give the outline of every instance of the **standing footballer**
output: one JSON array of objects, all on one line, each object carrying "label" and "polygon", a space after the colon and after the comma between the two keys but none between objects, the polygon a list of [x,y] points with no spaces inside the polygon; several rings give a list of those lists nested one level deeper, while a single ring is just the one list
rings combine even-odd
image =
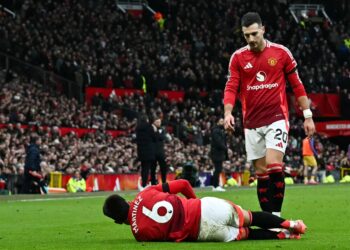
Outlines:
[{"label": "standing footballer", "polygon": [[262,210],[280,216],[284,195],[285,186],[282,165],[283,157],[287,146],[289,126],[288,117],[288,109],[286,95],[286,80],[290,83],[299,105],[303,111],[304,117],[304,129],[307,136],[313,136],[315,128],[307,96],[303,85],[298,75],[297,64],[289,50],[282,45],[270,42],[264,38],[265,28],[258,13],[250,12],[244,15],[241,20],[242,31],[248,45],[235,51],[231,57],[229,64],[229,74],[224,93],[225,129],[234,129],[234,119],[232,112],[239,88],[243,112],[243,123],[245,130],[246,151],[248,160],[252,160],[258,177],[258,183],[257,190],[259,202]]}]

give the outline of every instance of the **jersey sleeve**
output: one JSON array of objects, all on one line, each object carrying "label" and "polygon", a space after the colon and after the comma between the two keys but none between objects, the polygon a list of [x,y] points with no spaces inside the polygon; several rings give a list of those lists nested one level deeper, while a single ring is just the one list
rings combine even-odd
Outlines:
[{"label": "jersey sleeve", "polygon": [[224,105],[229,104],[235,105],[236,98],[240,81],[239,67],[236,53],[234,53],[231,57],[229,64],[228,74],[228,78],[224,92]]},{"label": "jersey sleeve", "polygon": [[306,96],[306,92],[297,70],[297,64],[292,54],[288,49],[284,47],[285,57],[285,66],[284,70],[286,75],[287,75],[288,82],[290,83],[296,98],[299,98],[301,96]]},{"label": "jersey sleeve", "polygon": [[302,96],[307,96],[305,89],[302,82],[301,81],[297,70],[295,70],[295,71],[287,75],[288,82],[290,83],[294,93],[297,99],[298,98]]},{"label": "jersey sleeve", "polygon": [[290,74],[292,72],[296,70],[297,64],[292,54],[288,48],[284,47],[283,48],[285,60],[284,70],[286,74]]},{"label": "jersey sleeve", "polygon": [[171,194],[175,194],[182,193],[185,197],[189,199],[192,198],[196,198],[196,196],[192,188],[192,187],[188,181],[183,179],[178,179],[180,180],[169,181],[171,182],[156,185],[154,188],[159,191],[164,192],[170,193]]}]

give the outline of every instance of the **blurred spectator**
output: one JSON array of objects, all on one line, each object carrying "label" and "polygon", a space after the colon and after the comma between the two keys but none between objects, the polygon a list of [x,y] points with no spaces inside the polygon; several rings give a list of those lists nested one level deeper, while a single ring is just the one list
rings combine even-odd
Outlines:
[{"label": "blurred spectator", "polygon": [[24,169],[23,167],[19,167],[18,170],[15,180],[15,191],[14,193],[16,194],[21,193],[22,189],[23,191],[24,177]]},{"label": "blurred spectator", "polygon": [[85,192],[86,190],[86,183],[84,179],[81,175],[79,171],[75,171],[74,174],[69,180],[67,184],[67,191],[71,193],[81,192]]},{"label": "blurred spectator", "polygon": [[[316,176],[318,168],[318,165],[316,160],[317,154],[314,143],[314,139],[309,137],[303,138],[302,151],[304,167],[304,184],[316,184]],[[311,171],[311,176],[309,180],[309,177],[309,171]]]},{"label": "blurred spectator", "polygon": [[228,159],[228,151],[227,147],[226,136],[224,126],[224,120],[223,118],[219,118],[217,122],[214,126],[212,130],[211,137],[211,147],[210,156],[212,161],[214,165],[214,171],[212,179],[213,191],[217,191],[221,192],[226,190],[219,185],[219,181],[220,175],[223,169],[223,161],[224,161]]},{"label": "blurred spectator", "polygon": [[319,153],[317,157],[318,168],[317,175],[317,181],[320,183],[324,183],[326,176],[326,161],[322,153]]},{"label": "blurred spectator", "polygon": [[8,180],[7,175],[1,167],[0,169],[0,194],[3,194],[7,192],[7,182]]},{"label": "blurred spectator", "polygon": [[162,114],[159,114],[152,118],[154,119],[153,120],[152,125],[155,131],[155,159],[153,168],[157,168],[157,165],[159,165],[161,176],[162,183],[165,183],[167,179],[167,171],[168,171],[166,162],[165,161],[166,156],[165,153],[164,144],[167,139],[167,135],[165,129],[161,126],[162,120]]},{"label": "blurred spectator", "polygon": [[346,155],[345,157],[343,157],[340,161],[340,168],[350,168],[350,161]]},{"label": "blurred spectator", "polygon": [[137,156],[140,162],[141,160],[141,175],[142,181],[140,190],[144,189],[147,185],[149,178],[149,171],[151,176],[151,184],[153,185],[157,184],[156,175],[156,167],[154,163],[156,158],[155,159],[155,154],[156,154],[155,150],[156,134],[155,136],[156,129],[151,124],[148,117],[146,115],[142,115],[139,119],[136,129]]},{"label": "blurred spectator", "polygon": [[24,170],[25,170],[24,175],[23,193],[27,194],[34,193],[42,193],[40,192],[48,193],[44,182],[44,177],[42,174],[40,163],[41,163],[40,150],[40,146],[42,142],[41,138],[36,135],[32,135],[30,139],[30,144],[27,149]]}]

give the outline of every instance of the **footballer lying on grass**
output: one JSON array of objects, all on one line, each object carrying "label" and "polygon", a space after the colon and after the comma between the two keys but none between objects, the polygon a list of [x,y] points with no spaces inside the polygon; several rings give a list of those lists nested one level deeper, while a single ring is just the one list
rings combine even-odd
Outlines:
[{"label": "footballer lying on grass", "polygon": [[[132,202],[128,202],[123,198],[116,194],[108,197],[105,202],[103,208],[103,213],[107,216],[111,218],[117,223],[130,225],[134,237],[139,241],[218,241],[225,242],[248,239],[252,240],[275,239],[300,239],[300,235],[305,233],[306,227],[302,220],[286,220],[266,212],[253,212],[245,210],[230,201],[212,197],[197,198],[190,184],[187,180],[177,180],[167,183],[151,186],[140,192]],[[267,230],[272,228],[280,228],[279,232]],[[249,226],[256,226],[262,229],[253,229]],[[186,198],[176,195],[181,192]]]}]

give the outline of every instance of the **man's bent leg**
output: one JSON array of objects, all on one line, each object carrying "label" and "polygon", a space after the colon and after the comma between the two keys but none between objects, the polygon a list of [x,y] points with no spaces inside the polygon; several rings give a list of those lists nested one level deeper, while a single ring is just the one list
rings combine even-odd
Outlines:
[{"label": "man's bent leg", "polygon": [[257,177],[257,194],[260,206],[262,210],[268,212],[272,212],[271,201],[271,199],[269,189],[270,178],[266,171],[266,164],[265,157],[252,161],[255,168]]},{"label": "man's bent leg", "polygon": [[245,239],[252,240],[261,240],[282,239],[301,239],[300,234],[295,233],[288,231],[290,230],[284,229],[279,232],[272,231],[264,229],[254,229],[247,227],[243,227],[239,229],[240,233],[236,240],[247,240]]},{"label": "man's bent leg", "polygon": [[266,145],[265,136],[262,136],[261,132],[261,128],[259,129],[245,129],[245,140],[246,138],[245,144],[247,155],[247,160],[252,160],[256,173],[258,176],[257,193],[260,206],[263,211],[267,211],[271,212],[270,198],[269,189],[268,191],[269,183],[269,178],[266,171],[266,163],[265,159],[266,151]]},{"label": "man's bent leg", "polygon": [[283,156],[284,156],[283,152],[273,149],[268,148],[266,154],[267,173],[268,173],[270,180],[269,187],[271,198],[271,205],[272,213],[280,216],[282,206],[284,198],[285,186],[284,175],[282,166]]},{"label": "man's bent leg", "polygon": [[285,229],[280,232],[276,232],[264,229],[256,229],[248,228],[248,235],[247,239],[252,240],[260,240],[279,239],[300,239],[300,234],[296,234],[292,233],[288,230]]},{"label": "man's bent leg", "polygon": [[239,228],[243,226],[243,214],[242,209],[235,209],[235,205],[228,201],[221,199],[213,197],[205,197],[201,199],[201,216],[200,229],[198,237],[198,241],[212,241],[227,242],[239,239]]},{"label": "man's bent leg", "polygon": [[[298,234],[304,234],[306,230],[306,227],[302,220],[293,221],[284,219],[267,212],[252,212],[242,209],[244,219],[244,223],[242,228],[247,228],[251,226],[259,227],[264,230],[257,231],[250,229],[248,230],[249,235],[249,239],[277,239],[294,238],[298,238]],[[276,228],[285,229],[278,232],[267,233],[268,229],[272,228]],[[240,233],[242,239],[246,238],[244,236],[248,237],[248,234]],[[240,232],[242,231],[240,227]],[[247,232],[247,230],[244,231]]]}]

